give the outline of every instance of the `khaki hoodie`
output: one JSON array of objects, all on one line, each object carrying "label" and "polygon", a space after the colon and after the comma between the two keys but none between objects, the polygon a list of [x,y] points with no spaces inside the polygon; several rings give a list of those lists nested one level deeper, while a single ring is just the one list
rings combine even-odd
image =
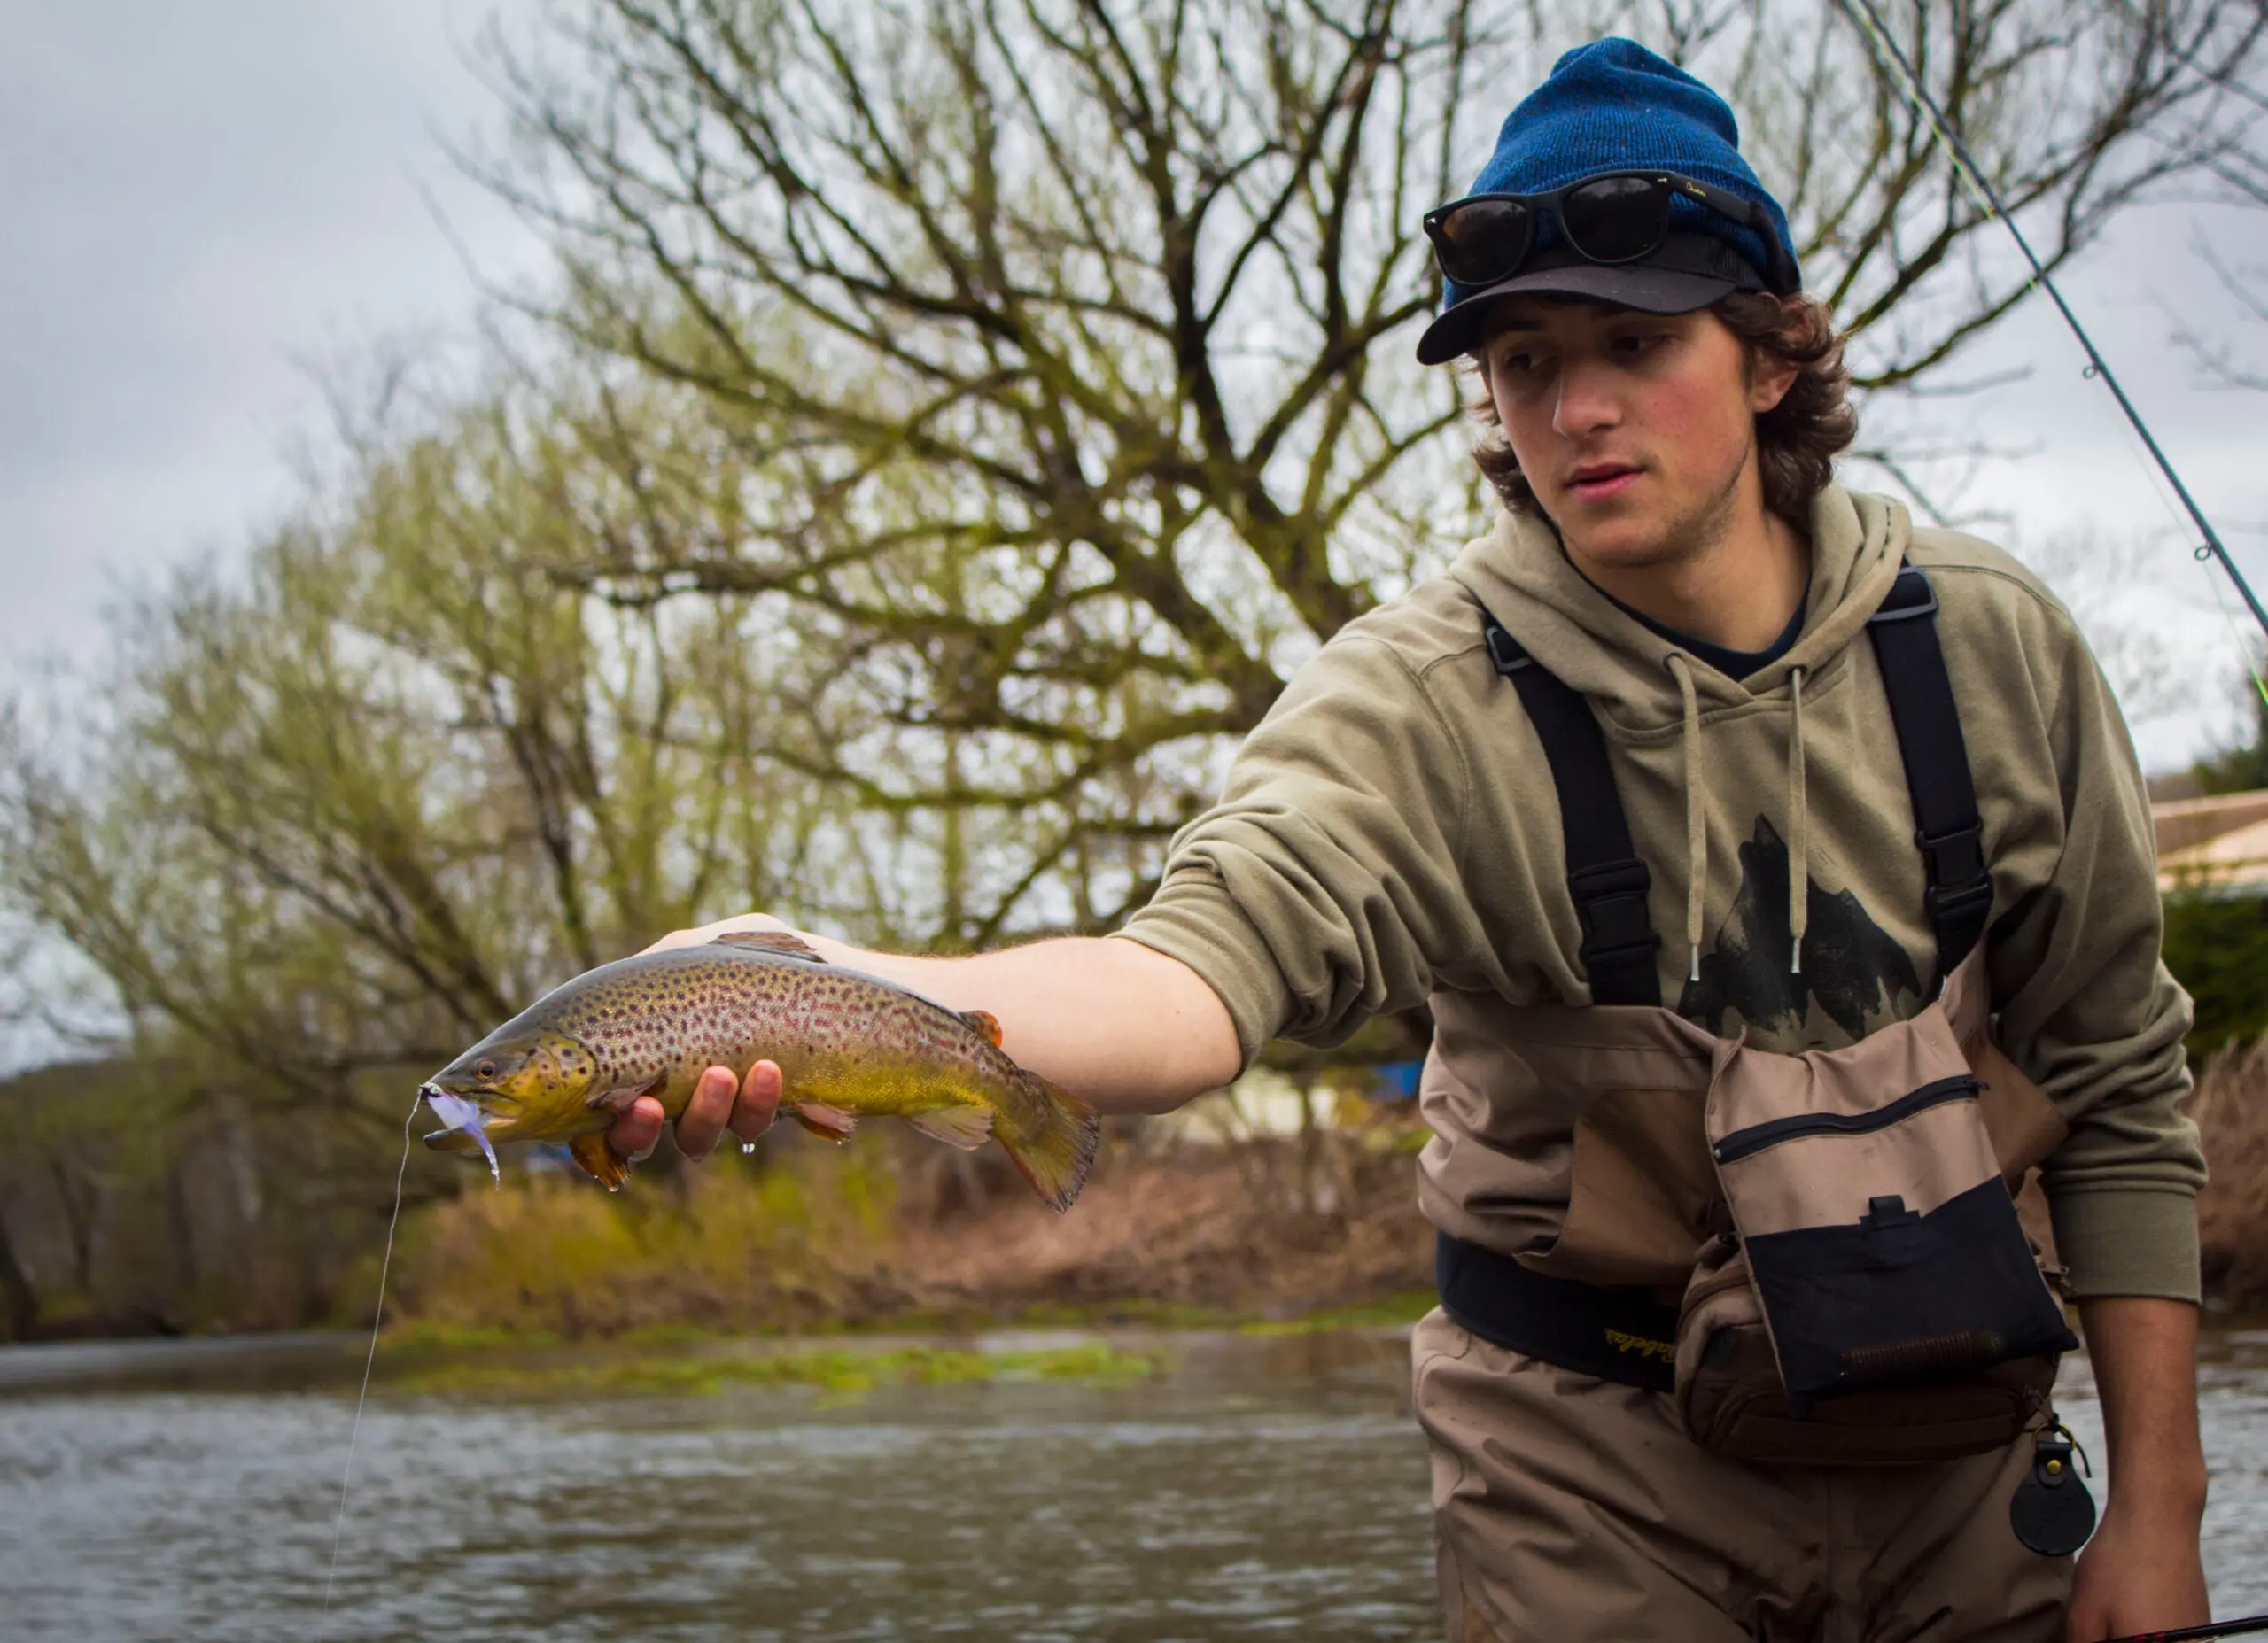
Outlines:
[{"label": "khaki hoodie", "polygon": [[[1484,603],[1543,666],[1584,694],[1601,721],[1638,854],[1651,867],[1663,1002],[1714,1032],[1780,1052],[1836,1047],[1923,1008],[1939,980],[1906,780],[1867,624],[1906,558],[1929,572],[1942,606],[1937,622],[1967,742],[1995,891],[1986,940],[1999,1043],[2055,1103],[2070,1133],[2042,1170],[2061,1252],[2078,1295],[2198,1296],[2194,1196],[2204,1174],[2194,1128],[2180,1114],[2189,1002],[2160,963],[2161,911],[2144,785],[2116,703],[2068,613],[2036,579],[1997,548],[1955,532],[1915,529],[1895,501],[1829,487],[1814,505],[1812,571],[1802,635],[1790,652],[1744,682],[1728,678],[1631,618],[1574,571],[1547,523],[1506,514],[1441,576],[1349,625],[1303,667],[1234,761],[1221,802],[1176,837],[1161,891],[1122,934],[1191,965],[1225,1001],[1248,1062],[1271,1035],[1335,1043],[1376,1012],[1410,1008],[1440,990],[1487,993],[1513,1004],[1588,1003],[1554,780],[1513,687],[1491,668],[1480,633]],[[1789,963],[1796,925],[1802,925],[1802,972]]]}]

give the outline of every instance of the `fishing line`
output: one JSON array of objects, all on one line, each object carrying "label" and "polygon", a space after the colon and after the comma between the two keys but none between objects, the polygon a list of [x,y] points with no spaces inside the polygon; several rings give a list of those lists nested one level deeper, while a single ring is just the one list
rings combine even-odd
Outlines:
[{"label": "fishing line", "polygon": [[2031,283],[2045,291],[2088,358],[2087,375],[2101,380],[2203,540],[2194,553],[2218,561],[2264,634],[2268,636],[2268,614],[2203,512],[2155,438],[2139,412],[2023,232],[1915,72],[1903,50],[1890,35],[1872,0],[1839,0],[1841,6],[1896,77],[1906,97],[1928,121],[1934,136],[1951,159],[1955,178],[1984,211],[2007,229],[2031,271]]},{"label": "fishing line", "polygon": [[391,1254],[400,1215],[417,1107],[424,1097],[421,1089],[405,1119],[402,1150],[377,1284],[376,1311],[353,1419],[334,1528],[334,1538],[325,1585],[322,1618],[327,1627],[340,1550],[361,1422],[369,1393],[382,1323]]},{"label": "fishing line", "polygon": [[2111,1639],[2109,1643],[2204,1643],[2208,1640],[2268,1631],[2268,1615],[2256,1615],[2237,1619],[2177,1629],[2132,1634]]}]

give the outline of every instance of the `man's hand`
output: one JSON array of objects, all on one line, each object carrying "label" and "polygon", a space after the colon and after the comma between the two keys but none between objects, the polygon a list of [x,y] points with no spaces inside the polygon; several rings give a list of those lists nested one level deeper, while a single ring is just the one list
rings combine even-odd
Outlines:
[{"label": "man's hand", "polygon": [[823,944],[823,938],[814,937],[769,914],[747,912],[700,926],[670,932],[642,951],[650,952],[710,942],[726,934],[754,931],[794,934],[817,948]]},{"label": "man's hand", "polygon": [[2110,1491],[2098,1532],[2078,1559],[2067,1628],[2068,1643],[2079,1643],[2205,1624],[2210,1613],[2200,1554],[2199,1529],[2206,1492],[2194,1391],[2196,1309],[2185,1302],[2142,1298],[2102,1298],[2080,1302],[2084,1330],[2105,1418]]},{"label": "man's hand", "polygon": [[2066,1634],[2070,1643],[2095,1643],[2099,1640],[2202,1624],[2210,1619],[2210,1605],[2202,1572],[2195,1515],[2185,1522],[2122,1510],[2115,1496],[2096,1533],[2078,1558]]},{"label": "man's hand", "polygon": [[[706,1068],[676,1126],[676,1142],[681,1152],[695,1162],[705,1159],[727,1130],[745,1142],[754,1142],[773,1123],[784,1086],[777,1063],[761,1059],[751,1067],[745,1080],[737,1080],[730,1068],[719,1066]],[[667,1122],[660,1102],[650,1097],[641,1097],[608,1130],[608,1144],[617,1154],[635,1162],[650,1154]]]}]

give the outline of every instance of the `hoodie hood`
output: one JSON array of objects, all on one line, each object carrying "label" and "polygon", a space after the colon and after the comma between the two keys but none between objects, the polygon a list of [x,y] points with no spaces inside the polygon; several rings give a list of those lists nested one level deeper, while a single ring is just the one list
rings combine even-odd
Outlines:
[{"label": "hoodie hood", "polygon": [[1503,514],[1495,532],[1468,547],[1450,573],[1503,623],[1542,667],[1586,696],[1610,727],[1636,737],[1674,724],[1680,741],[1687,888],[1683,924],[1688,986],[1699,984],[1708,914],[1712,763],[1704,748],[1704,714],[1785,695],[1790,719],[1783,781],[1790,974],[1801,974],[1810,910],[1810,814],[1804,712],[1805,688],[1831,686],[1843,656],[1889,593],[1910,540],[1910,522],[1898,504],[1829,487],[1815,500],[1809,525],[1812,562],[1802,632],[1790,650],[1743,681],[1731,679],[1629,616],[1575,570],[1551,527],[1534,516]]},{"label": "hoodie hood", "polygon": [[[1503,623],[1542,666],[1586,696],[1618,728],[1641,734],[1674,725],[1682,716],[1681,691],[1666,661],[1678,648],[1620,608],[1574,569],[1551,525],[1539,517],[1504,513],[1492,531],[1466,546],[1448,574]],[[1783,693],[1798,670],[1812,683],[1824,684],[1887,594],[1910,545],[1911,522],[1904,508],[1891,499],[1851,492],[1830,484],[1815,498],[1809,523],[1812,564],[1802,633],[1791,650],[1743,682],[1731,679],[1690,657],[1694,687],[1705,706],[1735,706]]]}]

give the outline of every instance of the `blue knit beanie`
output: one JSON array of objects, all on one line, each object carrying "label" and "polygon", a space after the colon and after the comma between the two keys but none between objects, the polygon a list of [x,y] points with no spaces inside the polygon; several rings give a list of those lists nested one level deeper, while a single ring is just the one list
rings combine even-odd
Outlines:
[{"label": "blue knit beanie", "polygon": [[[1738,151],[1736,119],[1724,100],[1699,80],[1632,40],[1610,36],[1562,55],[1543,83],[1517,105],[1501,127],[1495,148],[1472,185],[1472,194],[1547,192],[1603,172],[1658,167],[1714,186],[1762,208],[1791,268],[1797,260],[1784,212]],[[1761,289],[1770,260],[1757,231],[1683,196],[1672,196],[1672,236],[1707,236],[1737,254],[1738,283]],[[1501,285],[1476,289],[1445,282],[1443,312],[1420,344],[1420,358],[1433,363],[1465,349],[1444,345],[1474,331],[1480,315],[1469,313],[1449,325],[1449,311],[1477,298],[1499,294]],[[1568,252],[1550,255],[1560,235],[1549,213],[1538,223],[1531,260],[1546,265],[1576,261]]]}]

